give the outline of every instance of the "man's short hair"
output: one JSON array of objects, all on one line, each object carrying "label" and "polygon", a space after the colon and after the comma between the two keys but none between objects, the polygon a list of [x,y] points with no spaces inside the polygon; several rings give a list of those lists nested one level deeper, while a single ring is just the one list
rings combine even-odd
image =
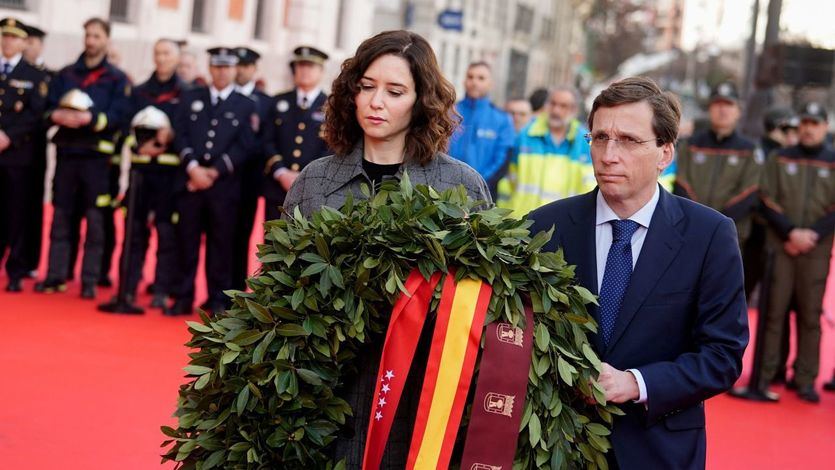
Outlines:
[{"label": "man's short hair", "polygon": [[553,94],[557,92],[563,92],[568,93],[573,97],[575,107],[579,108],[581,101],[581,97],[579,91],[576,87],[569,85],[562,84],[549,88],[546,102],[550,99]]},{"label": "man's short hair", "polygon": [[469,70],[476,67],[485,67],[488,71],[492,72],[492,67],[487,62],[483,61],[474,61],[476,62],[472,62],[468,65],[467,70]]},{"label": "man's short hair", "polygon": [[111,31],[111,26],[109,22],[101,18],[97,17],[93,17],[84,22],[83,26],[85,30],[92,25],[97,25],[103,29],[106,34],[106,36],[110,37]]},{"label": "man's short hair", "polygon": [[662,90],[653,80],[645,77],[630,77],[614,83],[604,90],[595,98],[588,119],[588,127],[592,129],[595,112],[600,108],[609,108],[632,103],[645,102],[650,105],[653,113],[652,127],[659,145],[671,143],[675,143],[678,136],[678,132],[681,116],[681,109],[678,98],[671,92]]}]

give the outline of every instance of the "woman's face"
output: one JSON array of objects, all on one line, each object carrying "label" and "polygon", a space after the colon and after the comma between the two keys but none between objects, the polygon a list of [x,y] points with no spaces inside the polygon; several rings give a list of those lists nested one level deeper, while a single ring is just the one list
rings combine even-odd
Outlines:
[{"label": "woman's face", "polygon": [[408,63],[404,58],[393,55],[383,55],[374,60],[364,73],[360,80],[359,91],[355,97],[356,117],[367,138],[388,141],[400,138],[404,139],[411,121],[412,110],[417,98],[414,81]]}]

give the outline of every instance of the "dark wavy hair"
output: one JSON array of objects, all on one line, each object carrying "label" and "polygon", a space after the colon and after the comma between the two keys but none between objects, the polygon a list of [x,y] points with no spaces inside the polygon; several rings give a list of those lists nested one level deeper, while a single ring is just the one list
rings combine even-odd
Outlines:
[{"label": "dark wavy hair", "polygon": [[339,75],[333,83],[332,92],[327,101],[325,110],[324,137],[329,147],[338,155],[348,155],[363,136],[363,131],[356,118],[355,98],[359,91],[360,80],[367,69],[377,58],[386,55],[401,57],[407,61],[416,87],[416,100],[406,138],[407,157],[424,164],[430,161],[436,153],[447,150],[448,142],[458,123],[459,118],[454,108],[455,100],[455,90],[451,83],[443,76],[431,46],[424,38],[412,32],[400,30],[383,32],[363,41],[353,57],[344,61]]}]

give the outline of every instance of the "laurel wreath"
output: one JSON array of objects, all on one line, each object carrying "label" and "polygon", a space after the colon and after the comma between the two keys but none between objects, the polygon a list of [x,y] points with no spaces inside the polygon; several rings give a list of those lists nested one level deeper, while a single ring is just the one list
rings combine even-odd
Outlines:
[{"label": "laurel wreath", "polygon": [[440,193],[426,186],[413,187],[406,174],[400,182],[386,181],[374,195],[363,186],[364,200],[349,199],[340,210],[325,207],[307,219],[296,210],[293,218],[266,222],[264,244],[259,246],[260,273],[248,280],[252,292],[231,291],[233,308],[215,317],[201,316],[201,322],[187,322],[193,338],[186,344],[195,349],[186,368],[189,381],[180,387],[175,428],[162,426],[165,436],[163,461],[177,461],[180,469],[243,468],[344,468],[344,462],[330,462],[328,448],[352,411],[344,398],[343,378],[357,370],[357,352],[364,343],[382,340],[391,309],[410,271],[416,266],[424,276],[456,267],[456,278],[475,277],[489,282],[494,290],[486,321],[501,319],[517,326],[524,323],[523,298],[530,298],[535,315],[534,342],[526,402],[515,459],[514,468],[605,468],[612,416],[622,412],[606,402],[603,390],[595,380],[601,366],[586,337],[597,327],[584,306],[595,297],[574,282],[574,267],[567,265],[561,253],[540,252],[551,233],[529,236],[530,222],[511,218],[505,209],[478,210],[478,203],[468,199],[463,186]]}]

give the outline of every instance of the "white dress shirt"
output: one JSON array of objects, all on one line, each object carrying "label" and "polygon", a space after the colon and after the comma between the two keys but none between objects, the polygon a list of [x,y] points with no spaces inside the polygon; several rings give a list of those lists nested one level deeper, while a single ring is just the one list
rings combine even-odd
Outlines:
[{"label": "white dress shirt", "polygon": [[[596,204],[596,227],[595,232],[598,293],[600,292],[605,271],[605,267],[612,241],[612,228],[609,222],[622,219],[609,207],[602,193],[598,190]],[[652,198],[640,209],[627,219],[635,222],[639,225],[631,239],[632,265],[633,271],[639,257],[653,215],[660,197],[658,185],[657,184]],[[646,385],[640,372],[635,368],[626,370],[634,375],[639,388],[639,398],[636,402],[645,403],[647,399]]]},{"label": "white dress shirt", "polygon": [[226,100],[231,94],[235,89],[235,85],[231,84],[221,90],[217,90],[213,85],[210,88],[211,101],[212,105],[217,105],[218,99],[222,100]]},{"label": "white dress shirt", "polygon": [[22,53],[19,53],[14,56],[10,58],[2,57],[0,59],[0,74],[4,71],[6,67],[6,63],[10,65],[10,72],[13,71],[22,58]]},{"label": "white dress shirt", "polygon": [[321,92],[321,88],[316,88],[306,93],[299,89],[296,90],[297,94],[297,105],[303,108],[306,106],[308,109],[318,97]]},{"label": "white dress shirt", "polygon": [[254,92],[255,88],[255,81],[253,80],[244,85],[237,85],[236,87],[236,91],[246,96],[249,96]]}]

